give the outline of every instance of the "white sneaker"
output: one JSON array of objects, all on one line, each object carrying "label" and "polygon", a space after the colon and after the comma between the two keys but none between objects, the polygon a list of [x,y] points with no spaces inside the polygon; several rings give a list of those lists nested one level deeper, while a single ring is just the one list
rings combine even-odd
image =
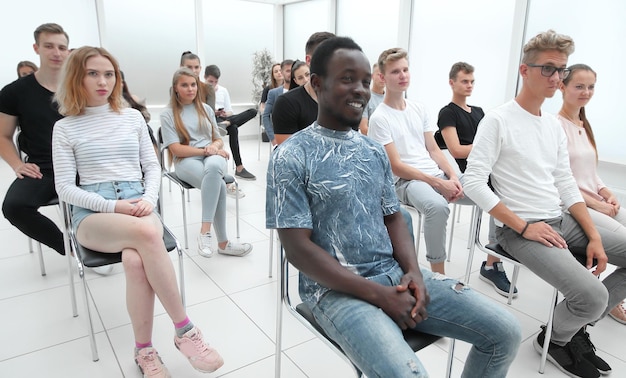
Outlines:
[{"label": "white sneaker", "polygon": [[230,240],[224,249],[218,248],[218,252],[219,254],[242,257],[246,255],[252,251],[253,247],[250,243],[234,243]]},{"label": "white sneaker", "polygon": [[237,192],[239,199],[245,197],[245,193],[240,189],[237,190],[237,188],[235,184],[228,184],[226,187],[226,195],[232,198],[237,198]]},{"label": "white sneaker", "polygon": [[198,253],[202,256],[208,258],[213,257],[214,251],[212,244],[212,237],[210,231],[204,234],[200,233],[198,236]]},{"label": "white sneaker", "polygon": [[106,276],[112,273],[114,266],[111,264],[107,265],[105,265],[97,267],[91,268],[92,271],[100,275]]}]

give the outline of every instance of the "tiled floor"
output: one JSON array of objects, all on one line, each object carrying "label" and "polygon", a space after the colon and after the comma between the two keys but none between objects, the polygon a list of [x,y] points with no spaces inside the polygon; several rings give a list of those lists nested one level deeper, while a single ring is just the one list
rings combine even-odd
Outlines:
[{"label": "tiled floor", "polygon": [[[114,274],[104,277],[88,272],[90,298],[94,300],[94,318],[100,361],[92,362],[83,300],[79,297],[79,317],[72,318],[67,278],[67,260],[44,247],[47,276],[41,277],[36,255],[28,253],[26,238],[2,218],[0,222],[0,238],[4,247],[0,256],[0,321],[2,325],[0,351],[0,377],[141,377],[132,359],[133,336],[125,306],[123,273],[120,266],[115,267]],[[189,248],[184,259],[188,313],[223,356],[226,364],[214,374],[205,375],[195,372],[174,347],[172,325],[161,306],[157,304],[153,341],[174,377],[206,376],[236,378],[274,376],[275,321],[277,289],[276,276],[268,278],[268,254],[269,232],[264,228],[265,173],[268,156],[268,144],[261,145],[261,158],[257,161],[258,145],[256,140],[244,140],[242,146],[245,166],[259,178],[255,181],[241,181],[240,185],[247,195],[240,202],[242,240],[253,243],[255,251],[243,258],[216,256],[208,260],[198,255],[195,248],[195,235],[199,230],[200,200],[199,191],[192,191],[188,214],[190,234]],[[521,294],[510,306],[476,275],[483,256],[478,251],[473,262],[472,287],[494,299],[493,305],[506,307],[519,319],[523,330],[523,342],[508,377],[537,377],[539,357],[532,347],[532,340],[547,314],[551,289],[528,271],[522,269],[518,285]],[[282,362],[282,377],[350,377],[350,370],[345,363],[286,312],[284,318],[284,348]],[[626,356],[623,345],[626,327],[606,318],[590,331],[599,354],[613,366],[613,377],[626,376]],[[470,211],[464,208],[454,234],[452,262],[446,267],[450,276],[463,277],[467,258],[465,249]],[[443,340],[418,353],[432,377],[444,377],[448,341]],[[183,235],[180,198],[176,188],[170,192],[164,180],[165,221],[182,241]],[[459,378],[469,346],[458,342],[452,372]],[[0,194],[1,198],[15,175],[3,161],[0,165]],[[235,236],[235,202],[228,199],[229,235]],[[564,375],[548,363],[544,377],[560,377]],[[57,219],[56,210],[47,207],[44,212]],[[423,245],[419,263],[425,264]]]}]

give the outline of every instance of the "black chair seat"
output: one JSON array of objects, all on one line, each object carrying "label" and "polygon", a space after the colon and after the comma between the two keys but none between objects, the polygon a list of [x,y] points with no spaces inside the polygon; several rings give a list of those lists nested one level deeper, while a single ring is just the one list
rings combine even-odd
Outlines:
[{"label": "black chair seat", "polygon": [[[81,257],[84,266],[92,268],[121,262],[122,256],[122,252],[114,253],[105,253],[92,250],[77,244],[77,250]],[[166,227],[163,230],[163,239],[168,252],[174,250],[177,246],[176,240]]]},{"label": "black chair seat", "polygon": [[[405,330],[403,333],[404,339],[414,352],[416,352],[432,344],[440,339],[441,337],[413,330]],[[317,323],[310,308],[305,303],[301,303],[296,306],[296,311],[304,317],[313,327],[336,347],[341,351],[341,347],[332,340]]]},{"label": "black chair seat", "polygon": [[[582,247],[569,247],[570,251],[576,260],[583,265],[586,265],[586,248]],[[495,252],[500,255],[519,263],[519,260],[518,260],[507,252],[497,243],[490,243],[485,246],[486,248]],[[597,266],[597,260],[593,258],[593,266]]]}]

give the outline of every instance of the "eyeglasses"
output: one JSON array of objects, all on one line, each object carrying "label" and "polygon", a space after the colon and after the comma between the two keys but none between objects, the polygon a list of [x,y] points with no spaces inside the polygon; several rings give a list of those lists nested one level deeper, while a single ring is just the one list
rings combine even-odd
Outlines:
[{"label": "eyeglasses", "polygon": [[541,75],[545,77],[552,77],[556,71],[557,72],[560,79],[566,79],[570,73],[570,70],[566,68],[558,68],[554,66],[546,65],[540,65],[532,64],[528,63],[527,66],[532,67],[536,67],[541,68]]}]

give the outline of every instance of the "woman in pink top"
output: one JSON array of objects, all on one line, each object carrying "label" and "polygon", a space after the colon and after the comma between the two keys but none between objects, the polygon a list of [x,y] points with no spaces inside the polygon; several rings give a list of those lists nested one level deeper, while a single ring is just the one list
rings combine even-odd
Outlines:
[{"label": "woman in pink top", "polygon": [[[585,106],[593,96],[596,82],[596,74],[589,66],[582,64],[577,64],[569,67],[570,73],[562,82],[560,88],[563,95],[563,104],[557,117],[560,121],[568,138],[568,148],[571,169],[595,225],[619,233],[626,233],[626,211],[620,211],[620,204],[615,196],[604,184],[597,174],[597,152],[595,138],[589,122],[586,117]],[[626,310],[623,303],[614,308],[609,315],[622,324],[626,324]]]}]

